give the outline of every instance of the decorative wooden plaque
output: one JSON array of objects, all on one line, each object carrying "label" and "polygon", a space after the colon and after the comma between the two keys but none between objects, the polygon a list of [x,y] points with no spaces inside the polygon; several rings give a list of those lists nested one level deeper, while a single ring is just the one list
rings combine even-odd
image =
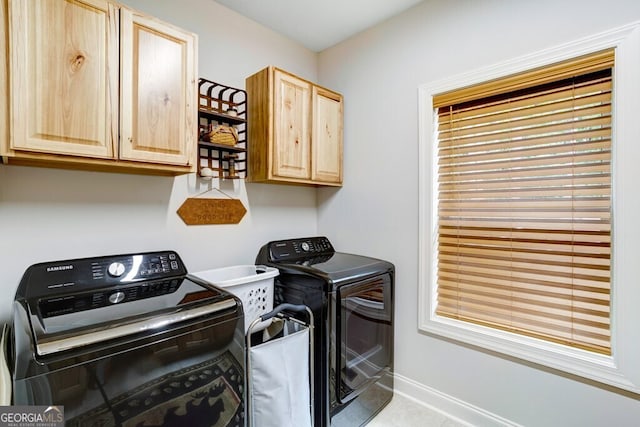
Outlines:
[{"label": "decorative wooden plaque", "polygon": [[238,224],[246,213],[246,209],[240,200],[236,199],[189,198],[181,205],[177,212],[186,225],[225,224]]}]

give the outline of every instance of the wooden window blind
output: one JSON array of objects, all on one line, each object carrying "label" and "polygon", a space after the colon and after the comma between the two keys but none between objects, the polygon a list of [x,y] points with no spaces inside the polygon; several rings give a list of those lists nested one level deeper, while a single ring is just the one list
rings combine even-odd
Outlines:
[{"label": "wooden window blind", "polygon": [[435,96],[434,103],[437,114],[438,168],[438,213],[437,314],[605,354],[610,354],[611,156],[611,107],[613,51],[609,50],[530,72]]}]

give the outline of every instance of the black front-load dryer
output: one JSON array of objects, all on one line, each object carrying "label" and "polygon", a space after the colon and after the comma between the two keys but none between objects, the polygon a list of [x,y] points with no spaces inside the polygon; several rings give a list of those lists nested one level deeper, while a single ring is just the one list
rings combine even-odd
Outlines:
[{"label": "black front-load dryer", "polygon": [[315,418],[317,426],[341,426],[350,427],[364,425],[380,411],[391,399],[393,394],[393,368],[394,265],[389,262],[365,256],[336,252],[327,237],[313,237],[269,242],[260,249],[255,263],[277,267],[280,273],[275,279],[275,303],[305,304],[314,312],[316,349],[315,356]]}]

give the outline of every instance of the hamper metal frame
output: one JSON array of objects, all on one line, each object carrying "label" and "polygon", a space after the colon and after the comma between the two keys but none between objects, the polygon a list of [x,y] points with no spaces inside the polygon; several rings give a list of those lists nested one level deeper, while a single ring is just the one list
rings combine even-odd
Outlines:
[{"label": "hamper metal frame", "polygon": [[[276,307],[270,312],[260,316],[252,322],[246,332],[245,338],[246,342],[246,352],[245,356],[246,376],[245,374],[247,388],[246,393],[247,397],[245,407],[248,421],[247,426],[251,427],[255,425],[252,414],[253,404],[252,399],[253,391],[252,366],[250,354],[252,348],[251,341],[251,337],[254,327],[265,321],[275,317],[283,320],[287,322],[293,322],[297,324],[308,328],[309,340],[309,355],[308,359],[309,367],[309,406],[311,425],[315,425],[314,414],[314,333],[314,317],[310,308],[305,305],[297,305],[285,303]],[[307,317],[307,323],[295,317],[295,315],[300,313],[306,313]],[[280,337],[272,338],[267,341],[276,340],[287,340],[287,335]]]}]

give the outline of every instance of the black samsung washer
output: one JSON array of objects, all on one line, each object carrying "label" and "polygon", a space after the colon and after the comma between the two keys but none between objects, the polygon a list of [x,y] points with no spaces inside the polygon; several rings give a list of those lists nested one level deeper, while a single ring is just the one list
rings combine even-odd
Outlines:
[{"label": "black samsung washer", "polygon": [[16,293],[10,356],[14,405],[63,405],[66,425],[190,425],[193,420],[204,417],[217,426],[244,426],[244,339],[243,315],[240,301],[232,295],[189,276],[178,254],[174,250],[49,262],[33,265],[26,270]]}]

